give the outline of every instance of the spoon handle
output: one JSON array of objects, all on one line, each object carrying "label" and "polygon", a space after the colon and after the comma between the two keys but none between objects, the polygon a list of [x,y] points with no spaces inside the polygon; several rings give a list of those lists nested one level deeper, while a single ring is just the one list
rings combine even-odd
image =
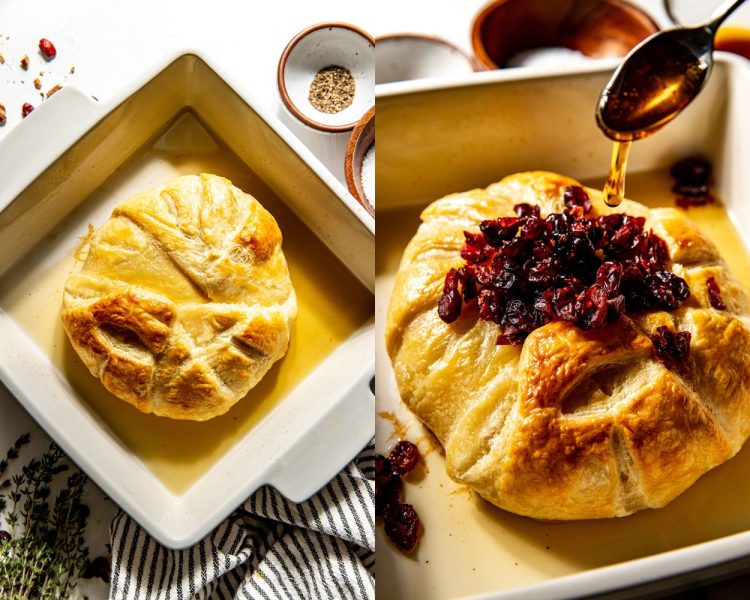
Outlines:
[{"label": "spoon handle", "polygon": [[711,16],[707,25],[707,26],[714,34],[726,18],[732,14],[739,6],[745,2],[745,0],[726,0],[717,8]]}]

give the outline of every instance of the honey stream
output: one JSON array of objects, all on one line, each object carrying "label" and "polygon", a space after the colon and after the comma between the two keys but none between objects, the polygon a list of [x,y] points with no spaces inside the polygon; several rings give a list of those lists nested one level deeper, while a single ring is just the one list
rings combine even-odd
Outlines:
[{"label": "honey stream", "polygon": [[627,160],[632,142],[619,142],[615,141],[613,147],[609,172],[603,191],[605,203],[611,207],[618,207],[624,198],[625,188],[625,175],[627,164]]}]

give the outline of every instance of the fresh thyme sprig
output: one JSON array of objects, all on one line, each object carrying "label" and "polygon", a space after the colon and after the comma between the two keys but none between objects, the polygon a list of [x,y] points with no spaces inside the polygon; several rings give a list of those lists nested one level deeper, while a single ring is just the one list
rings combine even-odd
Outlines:
[{"label": "fresh thyme sprig", "polygon": [[[80,501],[88,479],[84,474],[76,470],[67,476],[65,484],[53,498],[51,488],[62,474],[70,469],[63,452],[53,443],[41,457],[30,460],[17,475],[2,480],[11,462],[18,458],[21,447],[29,442],[29,434],[20,437],[8,451],[4,460],[0,461],[0,557],[0,598],[12,600],[31,598],[46,600],[67,598],[79,575],[88,563],[88,548],[83,537],[90,509]],[[3,530],[3,519],[9,531]]]}]

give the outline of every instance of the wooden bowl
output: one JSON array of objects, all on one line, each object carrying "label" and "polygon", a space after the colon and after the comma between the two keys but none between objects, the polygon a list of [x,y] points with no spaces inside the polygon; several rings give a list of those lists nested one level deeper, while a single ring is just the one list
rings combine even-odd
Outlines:
[{"label": "wooden bowl", "polygon": [[367,198],[362,182],[362,166],[366,153],[375,144],[375,107],[372,107],[356,125],[350,137],[345,154],[345,173],[349,191],[374,219],[375,216],[374,199]]},{"label": "wooden bowl", "polygon": [[524,50],[547,47],[562,47],[571,49],[593,58],[608,58],[625,56],[637,43],[660,29],[649,15],[640,9],[621,0],[495,0],[487,5],[478,13],[473,22],[471,36],[473,50],[478,61],[487,68],[503,68],[512,56]]}]

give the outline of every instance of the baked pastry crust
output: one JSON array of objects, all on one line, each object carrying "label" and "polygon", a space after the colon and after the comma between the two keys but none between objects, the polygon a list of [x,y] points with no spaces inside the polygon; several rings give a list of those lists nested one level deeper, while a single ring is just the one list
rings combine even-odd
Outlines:
[{"label": "baked pastry crust", "polygon": [[[586,189],[594,204],[594,214],[620,212],[647,217],[646,225],[667,242],[674,272],[686,280],[692,292],[687,302],[675,312],[653,312],[627,317],[600,330],[583,331],[566,322],[552,322],[532,332],[521,346],[497,346],[498,326],[466,311],[450,325],[438,318],[437,306],[447,271],[462,264],[463,230],[478,231],[479,221],[513,214],[512,206],[520,202],[538,204],[543,215],[564,210],[563,189],[579,182],[547,171],[515,174],[489,187],[447,196],[424,209],[421,225],[405,250],[395,282],[386,320],[386,344],[403,401],[436,435],[445,448],[447,473],[497,506],[513,512],[543,519],[586,519],[628,515],[643,508],[664,506],[703,474],[735,454],[750,434],[750,336],[747,294],[732,277],[714,245],[678,209],[651,209],[627,200],[617,209],[607,209],[598,190]],[[676,373],[655,360],[649,335],[662,324],[693,334],[686,370]],[[715,277],[728,310],[722,311],[710,307],[705,280]]]},{"label": "baked pastry crust", "polygon": [[144,412],[177,419],[205,420],[224,413],[253,387],[287,350],[291,324],[298,306],[281,246],[282,236],[275,219],[255,199],[214,174],[183,176],[168,184],[130,198],[116,207],[108,221],[92,237],[83,267],[68,278],[63,295],[62,321],[72,344],[82,361],[109,391]]}]

